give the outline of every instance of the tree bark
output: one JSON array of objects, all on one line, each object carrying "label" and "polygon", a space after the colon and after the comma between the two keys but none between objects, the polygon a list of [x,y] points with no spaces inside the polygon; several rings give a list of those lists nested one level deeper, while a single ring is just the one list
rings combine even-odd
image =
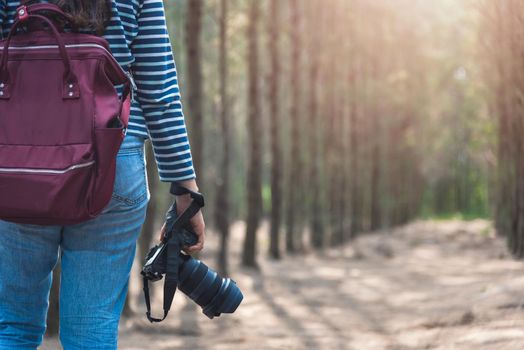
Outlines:
[{"label": "tree bark", "polygon": [[201,172],[203,160],[203,145],[204,141],[203,120],[202,87],[202,66],[201,41],[203,0],[187,0],[187,7],[186,36],[187,60],[186,98],[189,114],[188,123],[190,127],[193,164],[197,174]]},{"label": "tree bark", "polygon": [[261,191],[261,135],[259,88],[259,64],[258,41],[258,27],[260,7],[259,0],[250,0],[250,6],[249,23],[247,32],[248,46],[248,77],[249,81],[248,96],[248,107],[249,111],[248,120],[248,139],[250,155],[249,159],[247,185],[247,201],[248,208],[246,234],[244,242],[242,261],[243,265],[249,267],[258,267],[256,261],[256,235],[259,224],[262,204]]},{"label": "tree bark", "polygon": [[[350,109],[350,161],[351,177],[350,181],[351,201],[351,237],[355,237],[362,229],[362,198],[360,186],[359,171],[360,170],[359,157],[360,150],[359,147],[359,125],[358,108],[355,99],[353,98]],[[357,69],[355,64],[353,63],[351,68],[352,70],[349,77],[351,89],[354,95],[357,88]]]},{"label": "tree bark", "polygon": [[280,29],[281,31],[279,0],[271,0],[270,5],[270,12],[268,25],[269,33],[269,49],[271,66],[271,70],[268,87],[269,91],[269,96],[271,147],[271,217],[270,240],[270,256],[274,259],[280,259],[281,255],[280,250],[280,235],[282,200],[282,189],[281,187],[282,169],[280,130],[281,130],[280,111],[280,89],[279,91],[281,70],[280,59]]},{"label": "tree bark", "polygon": [[60,281],[61,267],[59,260],[53,271],[52,276],[52,284],[50,292],[49,301],[49,306],[47,316],[47,323],[46,336],[54,336],[58,335],[59,331],[59,297]]},{"label": "tree bark", "polygon": [[[380,189],[381,183],[380,179],[381,173],[381,159],[380,154],[381,136],[381,109],[380,107],[382,98],[377,83],[381,79],[380,68],[380,57],[377,56],[372,58],[371,67],[371,77],[374,83],[373,95],[378,97],[376,102],[372,105],[370,114],[371,120],[371,130],[376,136],[372,139],[371,152],[371,197],[370,220],[370,229],[373,231],[380,229],[382,225],[382,212],[381,193]],[[383,47],[381,38],[383,34],[380,32],[381,26],[380,22],[373,25],[374,33],[375,50],[379,50]]]},{"label": "tree bark", "polygon": [[220,5],[220,18],[219,22],[220,28],[219,61],[220,89],[220,99],[221,103],[220,118],[220,127],[222,138],[222,161],[220,164],[220,174],[218,177],[215,216],[217,228],[221,236],[220,243],[220,250],[218,256],[218,263],[219,271],[223,276],[228,276],[228,248],[229,226],[229,219],[230,215],[229,211],[230,165],[230,142],[229,117],[228,72],[227,47],[227,32],[228,0],[221,0]]},{"label": "tree bark", "polygon": [[[321,185],[320,176],[320,169],[323,159],[320,155],[319,149],[320,147],[319,99],[318,87],[320,83],[319,77],[320,67],[319,57],[320,53],[318,49],[319,39],[325,28],[325,23],[321,23],[322,26],[320,30],[315,30],[310,36],[309,46],[308,50],[310,58],[309,63],[309,73],[311,81],[309,95],[309,175],[309,184],[308,189],[311,193],[309,210],[311,235],[311,244],[313,248],[319,250],[324,247],[323,202],[320,196]],[[311,1],[308,16],[308,22],[311,28],[318,23],[318,17],[322,22],[323,16],[319,12],[323,11],[324,7],[318,6],[319,2]]]},{"label": "tree bark", "polygon": [[289,5],[291,13],[291,30],[290,34],[292,46],[291,51],[291,89],[290,124],[291,132],[290,136],[291,140],[290,167],[288,183],[287,220],[286,245],[286,250],[291,253],[295,252],[301,248],[301,235],[297,223],[297,216],[299,203],[298,197],[301,193],[302,174],[301,153],[300,110],[299,112],[301,83],[300,70],[300,54],[301,50],[300,33],[300,17],[298,0],[290,0]]}]

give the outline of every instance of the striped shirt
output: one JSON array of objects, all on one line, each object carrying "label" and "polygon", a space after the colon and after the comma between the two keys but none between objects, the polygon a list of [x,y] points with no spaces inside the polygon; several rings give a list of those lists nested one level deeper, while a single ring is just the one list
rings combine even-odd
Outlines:
[{"label": "striped shirt", "polygon": [[[177,71],[166,23],[165,10],[163,0],[112,0],[112,16],[104,35],[110,45],[113,55],[126,72],[131,69],[137,88],[136,97],[132,104],[128,133],[151,140],[160,180],[166,182],[173,182],[195,178],[195,174],[185,122],[177,76]],[[16,9],[20,4],[20,0],[0,0],[0,37],[6,37],[14,20]]]}]

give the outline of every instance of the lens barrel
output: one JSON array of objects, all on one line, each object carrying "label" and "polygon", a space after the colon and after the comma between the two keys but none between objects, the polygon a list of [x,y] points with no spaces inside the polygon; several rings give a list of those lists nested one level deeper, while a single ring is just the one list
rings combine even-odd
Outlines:
[{"label": "lens barrel", "polygon": [[182,253],[183,262],[180,269],[179,282],[178,288],[191,299],[202,307],[204,314],[211,319],[223,313],[233,313],[240,304],[243,299],[243,295],[235,282],[229,278],[223,278],[216,272],[200,261]]}]

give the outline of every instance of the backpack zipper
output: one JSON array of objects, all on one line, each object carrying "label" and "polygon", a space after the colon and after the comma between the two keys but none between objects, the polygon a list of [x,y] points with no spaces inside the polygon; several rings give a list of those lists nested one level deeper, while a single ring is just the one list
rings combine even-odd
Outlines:
[{"label": "backpack zipper", "polygon": [[64,169],[59,170],[53,169],[47,169],[25,168],[0,168],[0,173],[15,173],[19,172],[35,174],[63,174],[71,171],[76,169],[88,167],[93,165],[96,161],[91,161],[86,163],[81,163],[72,165]]},{"label": "backpack zipper", "polygon": [[[135,96],[138,89],[132,73],[124,70],[116,60],[109,50],[107,50],[104,46],[96,44],[70,44],[64,46],[67,48],[86,48],[84,47],[93,48],[98,48],[104,51],[109,57],[115,61],[116,65],[121,72],[121,73],[127,76],[131,84],[131,101],[135,103]],[[60,47],[57,45],[40,45],[36,46],[10,46],[9,50],[27,50],[50,49],[57,49]],[[4,50],[4,46],[0,46],[0,50]]]},{"label": "backpack zipper", "polygon": [[[60,47],[57,45],[41,45],[37,46],[9,46],[9,50],[27,50],[48,49],[57,49]],[[113,55],[107,50],[104,46],[96,44],[69,44],[64,46],[67,48],[82,48],[84,47],[97,48],[101,49],[110,56],[110,57],[114,59]],[[122,73],[127,75],[127,73],[118,63],[117,66],[121,69]],[[4,49],[4,46],[0,46],[0,50]]]}]

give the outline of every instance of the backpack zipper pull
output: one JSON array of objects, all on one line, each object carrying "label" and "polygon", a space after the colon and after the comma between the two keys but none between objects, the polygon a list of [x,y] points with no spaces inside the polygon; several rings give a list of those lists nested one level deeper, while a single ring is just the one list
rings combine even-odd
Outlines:
[{"label": "backpack zipper pull", "polygon": [[132,73],[130,71],[126,71],[126,75],[127,75],[131,83],[131,101],[134,102],[135,102],[135,94],[138,89],[138,88],[135,81],[134,80]]}]

